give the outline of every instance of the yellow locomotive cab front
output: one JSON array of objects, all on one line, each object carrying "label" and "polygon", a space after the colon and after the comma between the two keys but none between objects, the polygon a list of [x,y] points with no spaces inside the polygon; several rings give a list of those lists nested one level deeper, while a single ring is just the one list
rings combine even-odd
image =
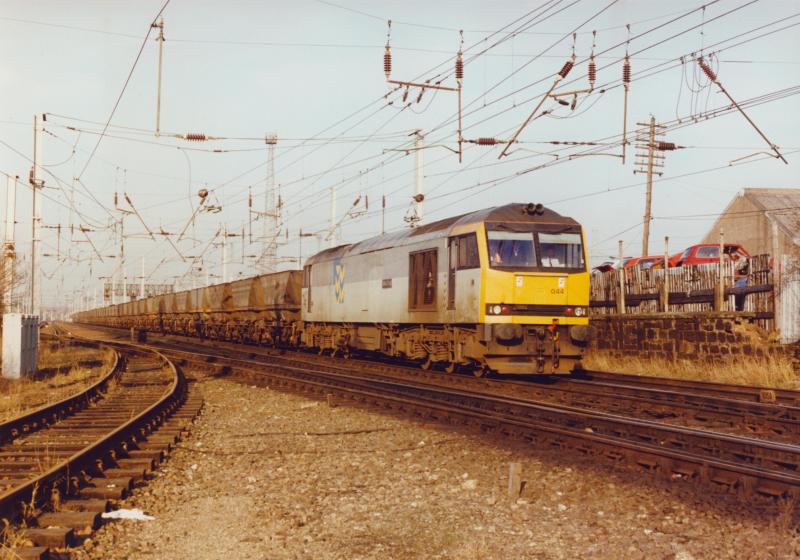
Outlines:
[{"label": "yellow locomotive cab front", "polygon": [[589,282],[582,232],[578,224],[519,223],[515,224],[486,222],[485,229],[486,266],[482,270],[483,293],[480,320],[484,327],[484,342],[487,346],[485,359],[488,366],[499,373],[566,373],[580,367],[580,359],[590,334],[588,326]]}]

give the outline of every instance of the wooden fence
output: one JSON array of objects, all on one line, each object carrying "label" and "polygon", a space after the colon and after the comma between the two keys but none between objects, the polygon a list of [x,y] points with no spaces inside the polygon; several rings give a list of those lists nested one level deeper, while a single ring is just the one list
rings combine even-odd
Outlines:
[{"label": "wooden fence", "polygon": [[[755,255],[750,259],[746,281],[736,282],[735,262],[725,261],[722,267],[724,295],[719,293],[720,264],[712,264],[678,267],[667,269],[644,269],[634,268],[595,274],[591,277],[590,316],[616,314],[622,306],[625,313],[644,314],[667,312],[742,311],[755,313],[758,324],[768,330],[774,330],[775,306],[773,271],[770,255]],[[619,290],[622,282],[624,289]]]}]

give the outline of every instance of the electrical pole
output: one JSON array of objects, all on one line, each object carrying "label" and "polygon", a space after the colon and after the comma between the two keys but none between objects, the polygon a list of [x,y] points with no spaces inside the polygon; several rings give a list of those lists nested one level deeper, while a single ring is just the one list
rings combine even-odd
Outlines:
[{"label": "electrical pole", "polygon": [[386,203],[386,199],[385,195],[382,195],[381,214],[381,235],[385,234],[385,217]]},{"label": "electrical pole", "polygon": [[140,288],[139,299],[143,299],[145,296],[145,258],[144,254],[141,258],[141,273]]},{"label": "electrical pole", "polygon": [[[43,187],[44,181],[38,178],[39,164],[41,157],[41,141],[40,134],[42,127],[40,120],[40,115],[36,114],[34,118],[34,134],[33,163],[29,180],[31,184],[33,193],[32,218],[32,240],[31,263],[31,277],[30,310],[32,315],[40,315],[40,300],[39,296],[40,288],[40,281],[38,273],[39,263],[39,233],[41,220],[40,211],[40,191]],[[45,117],[42,113],[41,118],[43,122]]]},{"label": "electrical pole", "polygon": [[228,234],[227,229],[227,225],[223,225],[222,243],[221,258],[221,275],[222,283],[227,283],[228,279],[227,274],[227,240]]},{"label": "electrical pole", "polygon": [[656,125],[655,117],[651,116],[649,123],[636,123],[645,129],[640,129],[637,135],[637,142],[636,147],[639,151],[636,155],[637,159],[635,163],[638,167],[633,173],[645,173],[647,177],[646,185],[645,210],[643,220],[642,256],[649,256],[649,234],[651,218],[652,188],[653,174],[662,175],[663,171],[653,171],[657,168],[661,169],[664,165],[664,156],[657,150],[656,137],[662,138],[664,125]]},{"label": "electrical pole", "polygon": [[161,99],[161,83],[163,60],[164,28],[163,16],[158,23],[153,23],[151,27],[159,29],[159,36],[156,38],[159,43],[159,58],[158,67],[157,90],[156,124],[155,132],[155,136],[160,136],[160,121]]},{"label": "electrical pole", "polygon": [[414,150],[416,155],[415,170],[415,193],[412,198],[413,204],[408,214],[403,218],[412,228],[416,227],[423,219],[423,208],[422,204],[424,200],[424,161],[423,157],[424,143],[424,137],[419,129],[414,132],[415,140]]},{"label": "electrical pole", "polygon": [[12,291],[14,284],[14,262],[16,257],[15,244],[15,234],[16,184],[19,177],[12,177],[7,175],[7,194],[6,217],[6,224],[4,248],[3,284],[3,302],[4,312],[9,312],[12,304]]},{"label": "electrical pole", "polygon": [[337,242],[336,237],[336,189],[335,185],[332,185],[330,190],[331,194],[330,207],[330,234],[329,232],[330,246],[331,248],[335,247]]},{"label": "electrical pole", "polygon": [[663,176],[663,171],[656,171],[664,168],[665,157],[663,152],[684,148],[671,142],[664,141],[664,125],[656,124],[655,117],[651,116],[649,123],[636,123],[643,128],[637,130],[636,145],[637,151],[636,156],[634,174],[643,173],[647,174],[645,208],[643,223],[642,257],[649,255],[649,234],[652,217],[651,212],[653,175]]},{"label": "electrical pole", "polygon": [[416,167],[415,196],[414,201],[415,206],[414,211],[416,221],[411,224],[416,225],[422,221],[423,217],[423,208],[422,204],[424,200],[424,162],[423,157],[424,141],[424,137],[418,129],[415,133]]},{"label": "electrical pole", "polygon": [[124,239],[124,214],[120,219],[120,230],[119,228],[120,242],[118,256],[118,272],[121,276],[121,282],[122,288],[121,292],[122,296],[122,303],[125,303],[127,287],[126,283],[125,266]]},{"label": "electrical pole", "polygon": [[277,244],[279,211],[277,187],[276,183],[274,162],[275,154],[275,146],[277,142],[277,136],[273,134],[265,136],[265,144],[267,145],[268,159],[265,198],[262,256],[262,272],[275,272],[277,264]]}]

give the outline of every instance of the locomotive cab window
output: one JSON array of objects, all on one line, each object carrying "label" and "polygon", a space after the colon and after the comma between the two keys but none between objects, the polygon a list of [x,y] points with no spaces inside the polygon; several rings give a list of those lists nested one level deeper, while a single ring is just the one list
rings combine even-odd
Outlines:
[{"label": "locomotive cab window", "polygon": [[488,237],[489,257],[492,267],[531,268],[537,266],[536,255],[533,232],[488,231]]},{"label": "locomotive cab window", "polygon": [[494,229],[487,229],[487,242],[489,263],[492,268],[516,270],[562,271],[577,272],[586,271],[581,235],[579,227],[569,226],[565,227],[552,224],[540,224],[530,227],[515,224],[511,226],[496,224]]},{"label": "locomotive cab window", "polygon": [[458,246],[458,266],[458,270],[478,268],[480,267],[477,241],[477,237],[475,233],[463,235],[456,238]]},{"label": "locomotive cab window", "polygon": [[546,233],[540,232],[538,235],[541,254],[542,268],[585,269],[581,240],[580,233]]},{"label": "locomotive cab window", "polygon": [[409,254],[409,310],[436,310],[437,256],[437,249],[413,253]]}]

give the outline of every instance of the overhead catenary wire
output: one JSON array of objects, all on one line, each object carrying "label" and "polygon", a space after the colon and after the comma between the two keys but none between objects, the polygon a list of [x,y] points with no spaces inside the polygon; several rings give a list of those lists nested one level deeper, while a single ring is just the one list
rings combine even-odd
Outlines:
[{"label": "overhead catenary wire", "polygon": [[113,118],[125,92],[153,29],[153,26],[169,4],[171,0],[166,0],[148,27],[148,29],[121,90],[116,100],[102,132],[97,141],[82,169],[77,175],[77,179],[81,178],[89,166]]}]

